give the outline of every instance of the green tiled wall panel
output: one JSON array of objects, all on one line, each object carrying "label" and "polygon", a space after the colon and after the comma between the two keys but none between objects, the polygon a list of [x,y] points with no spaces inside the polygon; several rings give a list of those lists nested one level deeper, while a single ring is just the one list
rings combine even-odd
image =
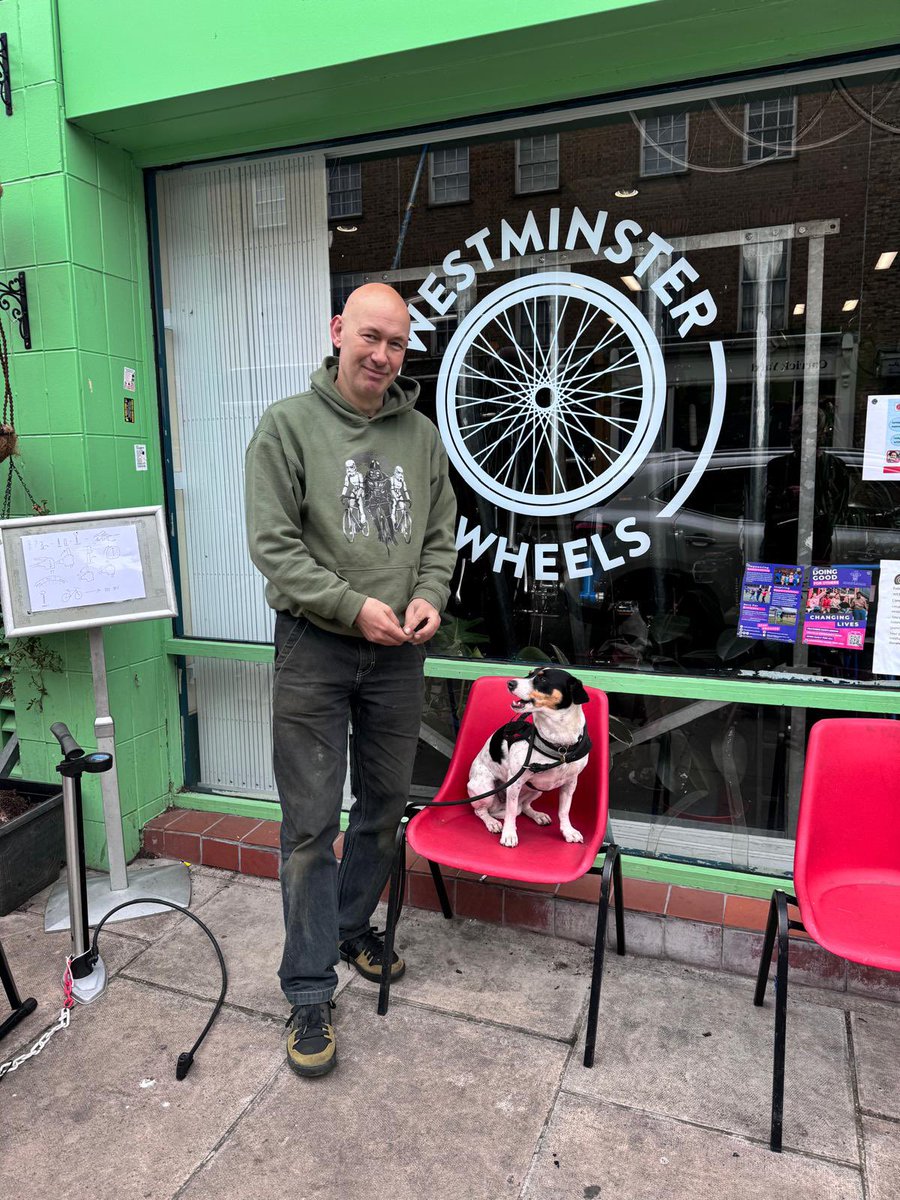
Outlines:
[{"label": "green tiled wall panel", "polygon": [[[44,354],[36,350],[26,353],[16,353],[14,343],[10,357],[11,381],[15,403],[16,427],[22,438],[20,449],[23,455],[28,453],[30,442],[26,440],[28,435],[48,434],[50,429]],[[12,336],[8,322],[5,326],[7,337],[11,343]]]},{"label": "green tiled wall panel", "polygon": [[75,298],[75,310],[78,345],[79,349],[106,354],[109,350],[107,332],[104,278],[101,272],[76,265],[72,268]]},{"label": "green tiled wall panel", "polygon": [[84,438],[80,435],[67,436],[53,434],[50,438],[50,453],[52,464],[55,505],[53,511],[60,513],[72,513],[85,511],[87,507],[87,482],[85,469]]},{"label": "green tiled wall panel", "polygon": [[97,141],[92,135],[70,124],[63,124],[63,140],[65,167],[67,173],[93,185],[98,185]]},{"label": "green tiled wall panel", "polygon": [[134,665],[160,657],[163,653],[163,642],[169,631],[169,623],[164,621],[144,621],[110,626],[104,631],[104,647],[107,670],[116,669],[123,666]]},{"label": "green tiled wall panel", "polygon": [[134,284],[130,281],[106,274],[104,278],[108,329],[108,350],[110,354],[131,359],[135,354],[135,326],[134,309],[136,297]]},{"label": "green tiled wall panel", "polygon": [[100,204],[100,193],[97,187],[73,175],[67,175],[66,180],[69,225],[72,237],[72,260],[75,264],[98,271],[103,271],[103,251],[101,233]]},{"label": "green tiled wall panel", "polygon": [[26,268],[35,264],[36,260],[33,219],[33,184],[31,180],[19,180],[5,186],[0,207],[0,225],[2,229],[3,268],[9,271]]},{"label": "green tiled wall panel", "polygon": [[25,105],[24,97],[25,89],[15,86],[15,77],[11,61],[11,74],[13,85],[11,96],[13,107],[13,115],[7,118],[4,111],[3,158],[4,186],[14,181],[29,179],[31,174],[29,163]]},{"label": "green tiled wall panel", "polygon": [[122,199],[109,191],[101,190],[99,194],[100,200],[102,235],[103,268],[106,273],[133,281],[135,275],[133,256],[134,235],[131,206]]},{"label": "green tiled wall panel", "polygon": [[55,81],[23,88],[22,98],[25,120],[28,160],[28,173],[33,176],[55,173],[63,170],[62,153],[62,128],[60,87]]},{"label": "green tiled wall panel", "polygon": [[85,438],[89,504],[88,508],[94,510],[120,507],[118,484],[118,478],[115,459],[116,452],[115,439],[107,435],[96,435]]},{"label": "green tiled wall panel", "polygon": [[[40,266],[29,272],[26,280],[29,304],[33,350],[71,349],[76,347],[75,297],[73,267],[68,263]],[[22,354],[27,353],[12,341],[12,352]]]},{"label": "green tiled wall panel", "polygon": [[83,351],[79,357],[80,365],[79,382],[85,434],[107,434],[111,428],[113,416],[113,398],[110,385],[109,359],[106,355]]},{"label": "green tiled wall panel", "polygon": [[[53,6],[46,3],[24,0],[19,9],[19,42],[15,51],[22,82],[27,86],[56,80],[60,78]],[[10,46],[10,55],[12,59],[14,49]]]},{"label": "green tiled wall panel", "polygon": [[55,350],[46,352],[43,357],[49,421],[50,428],[53,434],[82,434],[84,424],[83,419],[79,374],[79,356],[76,350]]},{"label": "green tiled wall panel", "polygon": [[[34,178],[32,182],[32,193],[35,259],[38,264],[47,264],[71,261],[71,241],[69,233],[69,224],[66,214],[66,177],[61,173]],[[2,198],[5,205],[6,192]]]}]

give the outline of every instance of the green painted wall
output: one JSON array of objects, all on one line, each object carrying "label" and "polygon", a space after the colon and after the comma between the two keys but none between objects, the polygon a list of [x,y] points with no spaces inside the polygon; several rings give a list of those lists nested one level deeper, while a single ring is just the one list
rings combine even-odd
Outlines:
[{"label": "green painted wall", "polygon": [[456,0],[452,5],[412,4],[400,7],[375,0],[303,0],[260,0],[250,8],[209,0],[161,0],[149,5],[137,0],[59,0],[68,117],[113,143],[129,148],[144,163],[169,163],[199,157],[344,137],[798,61],[883,46],[899,39],[895,6],[880,0],[707,0],[659,0],[625,3],[614,0],[557,0],[551,5],[535,0]]},{"label": "green painted wall", "polygon": [[[152,343],[142,175],[129,155],[64,122],[52,0],[0,0],[0,29],[8,33],[14,112],[8,119],[0,110],[0,160],[4,192],[0,204],[0,240],[4,273],[26,271],[33,349],[25,352],[16,328],[5,317],[21,454],[18,465],[35,497],[55,513],[161,502],[163,498]],[[114,627],[105,636],[111,708],[117,727],[118,773],[128,852],[138,851],[140,826],[164,806],[170,793],[164,705],[172,667],[162,648],[164,622]],[[23,777],[54,780],[58,751],[48,726],[64,719],[84,746],[93,746],[93,697],[87,634],[78,632],[42,639],[63,661],[64,673],[44,675],[48,693],[40,709],[26,673],[16,679],[16,724],[21,740]],[[105,865],[105,839],[97,778],[86,777],[86,848],[90,865]],[[136,368],[135,425],[124,424],[123,367]],[[134,468],[134,443],[147,443],[151,469],[138,474]],[[17,482],[13,489],[13,515],[29,514],[30,503]]]}]

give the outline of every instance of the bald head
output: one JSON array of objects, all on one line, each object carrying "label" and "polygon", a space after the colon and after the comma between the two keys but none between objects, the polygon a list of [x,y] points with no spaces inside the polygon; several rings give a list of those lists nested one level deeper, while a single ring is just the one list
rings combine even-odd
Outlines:
[{"label": "bald head", "polygon": [[342,396],[367,416],[373,416],[382,407],[384,395],[399,373],[407,346],[410,328],[410,317],[403,297],[393,288],[383,283],[370,283],[357,288],[348,297],[342,314],[332,318],[330,329],[333,343],[338,350],[339,363],[336,385]]}]

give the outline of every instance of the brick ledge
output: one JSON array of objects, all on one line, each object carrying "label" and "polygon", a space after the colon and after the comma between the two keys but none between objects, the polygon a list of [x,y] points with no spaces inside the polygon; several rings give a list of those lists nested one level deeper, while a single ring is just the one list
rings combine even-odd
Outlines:
[{"label": "brick ledge", "polygon": [[[628,952],[755,976],[768,912],[768,901],[625,877],[623,884]],[[448,868],[443,873],[454,914],[570,939],[592,945],[601,878],[592,874],[565,885],[520,884]],[[142,835],[144,853],[271,879],[278,879],[279,822],[178,808],[171,808],[145,825]],[[805,934],[792,934],[791,981],[900,1002],[900,975],[840,960],[811,941]],[[435,911],[440,909],[427,861],[408,850],[407,905]],[[343,834],[335,842],[335,852],[340,858]],[[609,932],[611,938],[614,924],[610,913]]]}]

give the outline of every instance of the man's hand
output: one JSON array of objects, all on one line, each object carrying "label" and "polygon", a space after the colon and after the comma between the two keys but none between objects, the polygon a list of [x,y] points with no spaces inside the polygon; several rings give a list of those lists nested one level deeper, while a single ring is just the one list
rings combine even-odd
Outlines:
[{"label": "man's hand", "polygon": [[[404,617],[403,631],[414,643],[423,643],[429,640],[435,634],[441,623],[440,615],[432,605],[422,598],[414,598],[409,604]],[[424,621],[422,628],[417,630],[417,626]]]},{"label": "man's hand", "polygon": [[354,623],[361,632],[366,640],[383,645],[399,645],[411,640],[402,628],[398,619],[392,609],[386,604],[370,596],[365,601]]}]

